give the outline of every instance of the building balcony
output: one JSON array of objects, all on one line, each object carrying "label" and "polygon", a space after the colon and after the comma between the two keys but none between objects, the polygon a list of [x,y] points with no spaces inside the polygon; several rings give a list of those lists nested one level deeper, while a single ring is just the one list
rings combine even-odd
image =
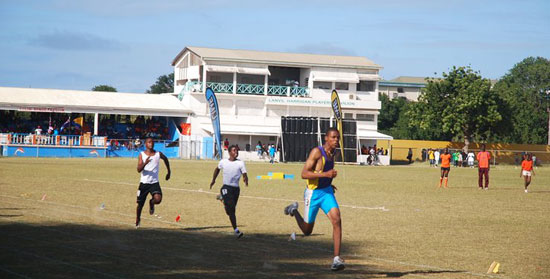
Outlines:
[{"label": "building balcony", "polygon": [[[235,90],[233,83],[207,82],[206,86],[211,88],[216,93],[229,94],[256,95],[281,96],[294,97],[309,97],[309,89],[306,87],[282,86],[276,85],[267,85],[267,91],[264,84],[248,84],[238,83]],[[203,92],[203,82],[199,81],[190,81],[186,83],[184,91],[189,92]]]}]

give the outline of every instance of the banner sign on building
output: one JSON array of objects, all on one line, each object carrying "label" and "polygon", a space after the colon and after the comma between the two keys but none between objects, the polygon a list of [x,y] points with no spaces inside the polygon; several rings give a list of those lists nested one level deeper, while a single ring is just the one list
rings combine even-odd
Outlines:
[{"label": "banner sign on building", "polygon": [[207,88],[205,94],[206,100],[208,104],[211,120],[213,127],[213,131],[216,144],[217,148],[217,155],[221,160],[223,154],[222,145],[222,141],[220,127],[219,111],[218,104],[214,91],[210,88]]},{"label": "banner sign on building", "polygon": [[335,117],[337,121],[337,128],[339,132],[340,136],[340,138],[339,142],[342,158],[342,162],[345,162],[344,158],[343,131],[342,116],[343,118],[340,101],[338,94],[336,90],[332,90],[331,101],[331,106],[333,110]]}]

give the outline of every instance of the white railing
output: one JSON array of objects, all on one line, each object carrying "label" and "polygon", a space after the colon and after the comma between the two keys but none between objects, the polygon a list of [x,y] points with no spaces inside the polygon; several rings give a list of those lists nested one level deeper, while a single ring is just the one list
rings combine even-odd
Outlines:
[{"label": "white railing", "polygon": [[0,135],[0,144],[27,145],[40,145],[63,146],[105,146],[106,141],[106,137],[98,136],[76,135],[37,135],[33,134],[13,133],[4,133]]}]

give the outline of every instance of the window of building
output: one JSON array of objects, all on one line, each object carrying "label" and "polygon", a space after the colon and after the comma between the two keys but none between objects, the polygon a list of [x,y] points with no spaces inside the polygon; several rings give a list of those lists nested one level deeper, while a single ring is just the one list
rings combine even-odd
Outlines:
[{"label": "window of building", "polygon": [[320,89],[332,89],[332,83],[330,82],[323,82],[315,81],[313,85],[313,88]]},{"label": "window of building", "polygon": [[211,75],[209,76],[208,77],[209,81],[212,82],[221,82],[221,76],[217,75]]},{"label": "window of building", "polygon": [[400,87],[398,87],[397,90],[398,93],[404,93],[404,88]]},{"label": "window of building", "polygon": [[376,86],[376,82],[374,81],[367,81],[361,80],[357,85],[357,91],[361,91],[370,92],[375,91]]},{"label": "window of building", "polygon": [[349,83],[336,82],[335,85],[335,89],[338,90],[349,90]]},{"label": "window of building", "polygon": [[353,113],[344,113],[344,119],[353,119]]},{"label": "window of building", "polygon": [[372,122],[375,121],[375,115],[373,114],[356,114],[356,119],[362,121],[368,121]]}]

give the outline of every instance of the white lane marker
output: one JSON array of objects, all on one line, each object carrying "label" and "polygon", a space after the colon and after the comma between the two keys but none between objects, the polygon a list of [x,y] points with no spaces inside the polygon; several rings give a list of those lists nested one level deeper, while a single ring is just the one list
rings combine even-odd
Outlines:
[{"label": "white lane marker", "polygon": [[[341,204],[338,206],[342,207],[356,209],[375,210],[379,210],[385,212],[390,210],[384,207],[386,206],[374,207],[368,207],[364,206],[350,205]],[[167,187],[162,187],[162,189],[172,190],[177,191],[181,191],[197,193],[202,193],[214,195],[219,194],[216,192],[205,191],[201,189],[197,190],[186,189]],[[293,202],[296,200],[278,198],[264,197],[254,196],[240,195],[240,197],[245,198],[264,200],[281,201],[289,202]],[[89,179],[85,178],[84,181],[113,184],[135,186],[135,184],[124,182],[109,181]]]}]

